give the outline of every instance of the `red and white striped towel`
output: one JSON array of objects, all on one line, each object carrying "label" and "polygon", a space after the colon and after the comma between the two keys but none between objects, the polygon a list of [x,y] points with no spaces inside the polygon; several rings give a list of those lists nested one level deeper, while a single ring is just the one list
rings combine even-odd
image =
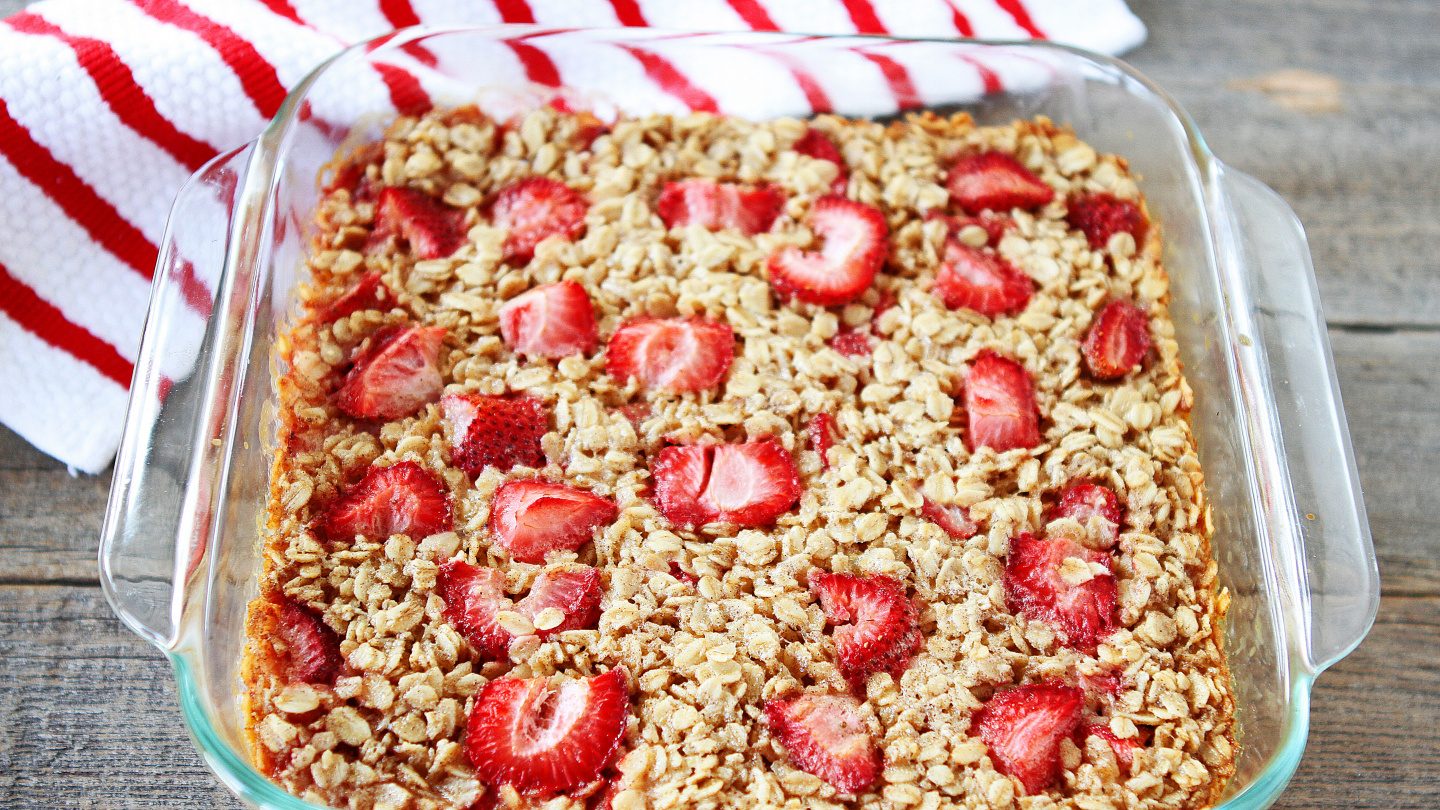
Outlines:
[{"label": "red and white striped towel", "polygon": [[[345,46],[404,26],[535,22],[549,26],[643,26],[722,31],[755,29],[1015,39],[1047,38],[1113,54],[1139,44],[1146,30],[1121,0],[528,0],[63,0],[45,0],[0,23],[0,421],[46,452],[83,472],[97,472],[109,464],[118,444],[157,252],[171,200],[188,176],[211,157],[255,137],[292,87],[315,65]],[[405,96],[405,76],[383,76],[398,104]]]}]

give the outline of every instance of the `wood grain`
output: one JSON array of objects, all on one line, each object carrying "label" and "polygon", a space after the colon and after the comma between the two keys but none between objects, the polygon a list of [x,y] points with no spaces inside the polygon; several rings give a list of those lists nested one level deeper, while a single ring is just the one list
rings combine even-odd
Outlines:
[{"label": "wood grain", "polygon": [[[1186,105],[1220,157],[1271,185],[1289,200],[1307,225],[1381,568],[1384,597],[1375,628],[1362,646],[1320,679],[1315,689],[1309,749],[1290,788],[1276,806],[1287,810],[1440,807],[1440,551],[1433,518],[1440,442],[1440,278],[1434,268],[1440,236],[1440,60],[1440,5],[1428,0],[1130,0],[1151,29],[1150,41],[1128,58]],[[0,428],[0,683],[0,808],[239,808],[201,764],[182,728],[169,666],[160,654],[127,632],[112,616],[97,586],[95,549],[110,476],[73,477],[8,431]],[[1341,86],[1339,112],[1302,112],[1242,84],[1287,68],[1336,76]],[[0,15],[24,6],[19,0],[0,0]]]}]

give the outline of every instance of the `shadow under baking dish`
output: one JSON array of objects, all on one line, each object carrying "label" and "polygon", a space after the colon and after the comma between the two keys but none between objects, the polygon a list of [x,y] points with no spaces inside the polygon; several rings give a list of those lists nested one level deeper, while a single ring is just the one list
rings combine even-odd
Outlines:
[{"label": "shadow under baking dish", "polygon": [[1232,597],[1225,637],[1237,705],[1239,759],[1221,806],[1229,810],[1258,810],[1277,799],[1303,754],[1313,678],[1356,646],[1370,627],[1378,602],[1378,574],[1305,239],[1293,213],[1271,190],[1215,159],[1185,113],[1164,92],[1118,60],[1050,44],[761,34],[695,34],[644,29],[548,31],[527,25],[411,31],[343,51],[299,84],[259,140],[213,160],[193,177],[174,203],[162,249],[102,537],[100,569],[107,598],[126,625],[170,656],[187,725],[206,763],[242,801],[267,810],[313,809],[254,770],[245,751],[240,677],[246,607],[257,591],[260,526],[268,499],[275,374],[272,343],[294,313],[320,170],[340,147],[378,138],[400,102],[379,75],[400,70],[439,106],[473,103],[502,118],[565,96],[575,106],[637,114],[705,109],[756,119],[827,112],[880,118],[914,110],[968,110],[982,125],[1045,114],[1096,148],[1126,156],[1164,233],[1172,312],[1188,379],[1197,394],[1193,421],[1213,510],[1218,577]]}]

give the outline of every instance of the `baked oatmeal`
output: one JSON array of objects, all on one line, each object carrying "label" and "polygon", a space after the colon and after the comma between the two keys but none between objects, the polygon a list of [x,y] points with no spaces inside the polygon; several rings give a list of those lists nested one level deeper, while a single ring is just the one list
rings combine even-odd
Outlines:
[{"label": "baked oatmeal", "polygon": [[579,807],[1207,808],[1234,769],[1233,701],[1220,639],[1225,603],[1209,548],[1210,523],[1167,298],[1159,235],[1124,164],[1043,119],[992,128],[926,114],[887,123],[832,117],[761,122],[701,114],[615,120],[545,108],[502,124],[468,108],[397,119],[383,139],[340,158],[319,205],[302,314],[277,344],[279,431],[260,595],[251,608],[246,678],[255,762],[289,791],[319,804],[356,808]]}]

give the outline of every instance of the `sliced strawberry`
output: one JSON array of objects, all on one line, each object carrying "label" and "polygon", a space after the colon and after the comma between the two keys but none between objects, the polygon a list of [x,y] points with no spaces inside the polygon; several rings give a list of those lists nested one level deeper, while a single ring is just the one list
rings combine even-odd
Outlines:
[{"label": "sliced strawberry", "polygon": [[1107,528],[1105,535],[1109,540],[1108,549],[1118,542],[1119,529],[1123,520],[1123,512],[1117,494],[1109,488],[1089,480],[1071,482],[1062,493],[1050,518],[1071,518],[1086,526],[1092,517],[1099,517],[1105,521]]},{"label": "sliced strawberry", "polygon": [[1097,701],[1103,699],[1112,699],[1118,696],[1124,689],[1124,683],[1120,675],[1112,671],[1108,671],[1097,674],[1087,675],[1082,674],[1078,678],[1079,684],[1089,697],[1095,698]]},{"label": "sliced strawberry", "polygon": [[1082,352],[1086,367],[1092,377],[1102,380],[1122,379],[1142,363],[1151,346],[1148,317],[1144,311],[1129,301],[1118,299],[1109,302],[1097,314],[1082,344]]},{"label": "sliced strawberry", "polygon": [[273,631],[284,644],[282,675],[286,682],[333,685],[343,663],[340,648],[340,638],[314,612],[285,596],[272,598],[278,608]]},{"label": "sliced strawberry", "polygon": [[785,206],[785,196],[779,188],[769,185],[754,187],[699,178],[665,183],[656,205],[656,211],[668,228],[689,225],[698,225],[709,230],[732,229],[751,235],[768,231]]},{"label": "sliced strawberry", "polygon": [[922,504],[921,514],[941,528],[954,540],[964,540],[974,536],[979,532],[979,526],[971,517],[967,508],[956,505],[941,505],[925,497]]},{"label": "sliced strawberry", "polygon": [[1131,234],[1137,245],[1142,245],[1149,227],[1138,205],[1132,201],[1119,199],[1108,193],[1094,193],[1071,198],[1068,202],[1067,221],[1070,226],[1084,233],[1091,248],[1096,250],[1105,248],[1113,234],[1124,231]]},{"label": "sliced strawberry", "polygon": [[882,758],[860,714],[858,701],[848,695],[799,693],[770,699],[764,705],[765,721],[772,734],[785,748],[786,757],[792,765],[824,780],[842,793],[857,794],[866,791],[878,780],[882,767]]},{"label": "sliced strawberry", "polygon": [[635,376],[645,388],[678,392],[704,390],[718,385],[730,367],[735,353],[735,335],[728,323],[712,319],[695,317],[691,318],[639,318],[625,322],[612,336],[607,344],[606,367],[608,373],[621,382]]},{"label": "sliced strawberry", "polygon": [[837,178],[832,182],[831,194],[845,196],[848,183],[848,173],[847,166],[837,145],[824,133],[814,128],[809,128],[804,136],[794,143],[792,148],[797,152],[815,159],[829,161],[836,165],[838,169]]},{"label": "sliced strawberry", "polygon": [[360,481],[347,489],[328,509],[319,522],[319,534],[333,542],[349,542],[359,536],[372,541],[384,540],[395,534],[404,534],[416,540],[450,529],[452,525],[451,505],[448,491],[438,478],[413,461],[402,461],[387,467],[371,467]]},{"label": "sliced strawberry", "polygon": [[[1004,587],[1008,610],[1027,618],[1046,622],[1060,632],[1064,645],[1086,652],[1093,652],[1097,644],[1116,629],[1115,611],[1117,599],[1117,588],[1109,553],[1086,548],[1068,538],[1059,536],[1041,540],[1028,532],[1012,538],[1004,575]],[[1061,575],[1066,560],[1071,558],[1089,565],[1092,572],[1089,579],[1074,585]],[[1093,573],[1096,564],[1103,573]]]},{"label": "sliced strawberry", "polygon": [[987,244],[993,246],[998,244],[1008,229],[1014,226],[1014,221],[1010,216],[986,209],[975,216],[953,216],[934,211],[927,212],[925,220],[940,220],[945,222],[948,236],[957,239],[960,233],[967,227],[974,226],[982,228],[987,233]]},{"label": "sliced strawberry", "polygon": [[877,208],[836,196],[825,196],[816,201],[809,214],[809,226],[822,243],[819,250],[803,250],[794,246],[785,247],[769,256],[768,265],[771,284],[782,298],[795,298],[805,302],[827,306],[843,304],[855,300],[870,286],[885,259],[887,251],[887,226],[883,215]]},{"label": "sliced strawberry", "polygon": [[848,357],[856,358],[869,356],[872,351],[871,336],[868,330],[856,329],[843,329],[828,341],[830,347],[839,353]]},{"label": "sliced strawberry", "polygon": [[494,226],[508,230],[505,248],[507,258],[527,263],[532,257],[537,244],[554,235],[571,241],[583,232],[588,203],[583,196],[560,181],[544,177],[528,177],[505,186],[497,194],[491,213]]},{"label": "sliced strawberry", "polygon": [[379,272],[371,272],[364,275],[355,286],[334,300],[323,309],[322,321],[331,322],[358,311],[377,310],[388,310],[396,305],[396,297],[383,282]]},{"label": "sliced strawberry", "polygon": [[1034,288],[1032,280],[997,254],[970,247],[954,238],[946,241],[943,262],[936,279],[934,290],[949,309],[968,308],[990,317],[1018,314],[1028,304]]},{"label": "sliced strawberry", "polygon": [[657,504],[661,512],[674,523],[690,527],[712,522],[728,522],[744,527],[768,526],[798,501],[801,489],[798,473],[790,454],[776,441],[769,438],[737,444],[675,446],[662,448],[651,468]]},{"label": "sliced strawberry", "polygon": [[478,779],[491,787],[508,785],[523,794],[560,793],[593,783],[614,758],[626,731],[629,708],[627,674],[621,667],[594,677],[567,680],[555,687],[545,678],[502,678],[489,682],[477,697],[466,726],[465,751]]},{"label": "sliced strawberry", "polygon": [[445,603],[444,615],[447,622],[465,638],[481,657],[492,660],[504,660],[507,656],[512,636],[496,622],[496,615],[502,611],[515,609],[513,603],[504,591],[505,575],[494,568],[473,566],[457,558],[442,564],[437,579],[437,590]]},{"label": "sliced strawberry", "polygon": [[467,240],[464,225],[465,211],[451,207],[415,189],[391,186],[380,191],[375,214],[375,224],[371,239],[372,243],[380,243],[394,236],[404,239],[412,250],[422,259],[436,259],[453,255]]},{"label": "sliced strawberry", "polygon": [[627,419],[638,433],[644,423],[652,413],[650,403],[643,401],[623,405],[614,410]]},{"label": "sliced strawberry", "polygon": [[915,607],[907,596],[904,584],[893,577],[882,575],[861,575],[812,572],[809,582],[812,593],[818,597],[827,620],[833,627],[840,671],[856,690],[863,693],[868,676],[880,672],[889,672],[897,681],[923,643]]},{"label": "sliced strawberry", "polygon": [[833,445],[833,438],[835,431],[835,420],[831,414],[824,412],[813,415],[806,428],[812,449],[819,455],[822,463],[822,469],[828,469],[830,465],[828,457],[828,451]]},{"label": "sliced strawberry", "polygon": [[1019,780],[1026,794],[1037,794],[1057,780],[1061,772],[1060,743],[1079,727],[1083,706],[1083,693],[1078,688],[1056,684],[1031,684],[998,692],[975,713],[971,723],[987,747],[997,770]]},{"label": "sliced strawberry", "polygon": [[953,164],[947,176],[946,185],[952,201],[967,213],[974,215],[984,210],[1008,211],[1014,208],[1032,209],[1049,203],[1054,197],[1054,190],[1012,156],[997,152],[986,152],[961,158]]},{"label": "sliced strawberry", "polygon": [[558,609],[565,615],[560,625],[547,629],[537,629],[536,633],[543,639],[567,630],[595,628],[599,619],[603,588],[599,571],[589,566],[578,566],[573,568],[545,571],[532,585],[529,594],[516,604],[516,610],[534,621],[541,612],[550,608]]},{"label": "sliced strawberry", "polygon": [[535,480],[512,480],[504,483],[497,489],[492,500],[489,527],[497,543],[508,550],[513,559],[527,563],[542,563],[548,551],[575,550],[592,540],[596,529],[608,525],[616,519],[618,510],[614,502],[577,488]]},{"label": "sliced strawberry", "polygon": [[541,400],[531,397],[510,397],[465,393],[445,395],[440,401],[449,430],[452,464],[473,477],[478,475],[489,465],[504,473],[517,466],[540,468],[547,463],[540,441],[549,428],[548,410]]},{"label": "sliced strawberry", "polygon": [[385,330],[372,336],[370,348],[358,358],[335,395],[335,403],[341,411],[355,418],[392,420],[408,416],[440,395],[444,382],[438,367],[439,353],[447,331],[441,327],[410,326]]},{"label": "sliced strawberry", "polygon": [[560,358],[575,354],[588,354],[597,347],[598,336],[592,303],[584,288],[577,282],[567,280],[556,283],[538,286],[510,300],[500,308],[499,315],[502,337],[506,344],[518,354],[535,357]]},{"label": "sliced strawberry", "polygon": [[1083,745],[1085,736],[1097,736],[1109,745],[1122,771],[1129,773],[1133,763],[1134,753],[1143,747],[1139,742],[1132,738],[1120,738],[1103,722],[1090,722],[1077,729],[1076,736],[1077,745]]},{"label": "sliced strawberry", "polygon": [[964,389],[964,401],[968,424],[967,444],[972,451],[988,446],[998,452],[1036,446],[1041,440],[1038,415],[1033,385],[1027,372],[1018,362],[989,350],[982,350],[973,361]]}]

